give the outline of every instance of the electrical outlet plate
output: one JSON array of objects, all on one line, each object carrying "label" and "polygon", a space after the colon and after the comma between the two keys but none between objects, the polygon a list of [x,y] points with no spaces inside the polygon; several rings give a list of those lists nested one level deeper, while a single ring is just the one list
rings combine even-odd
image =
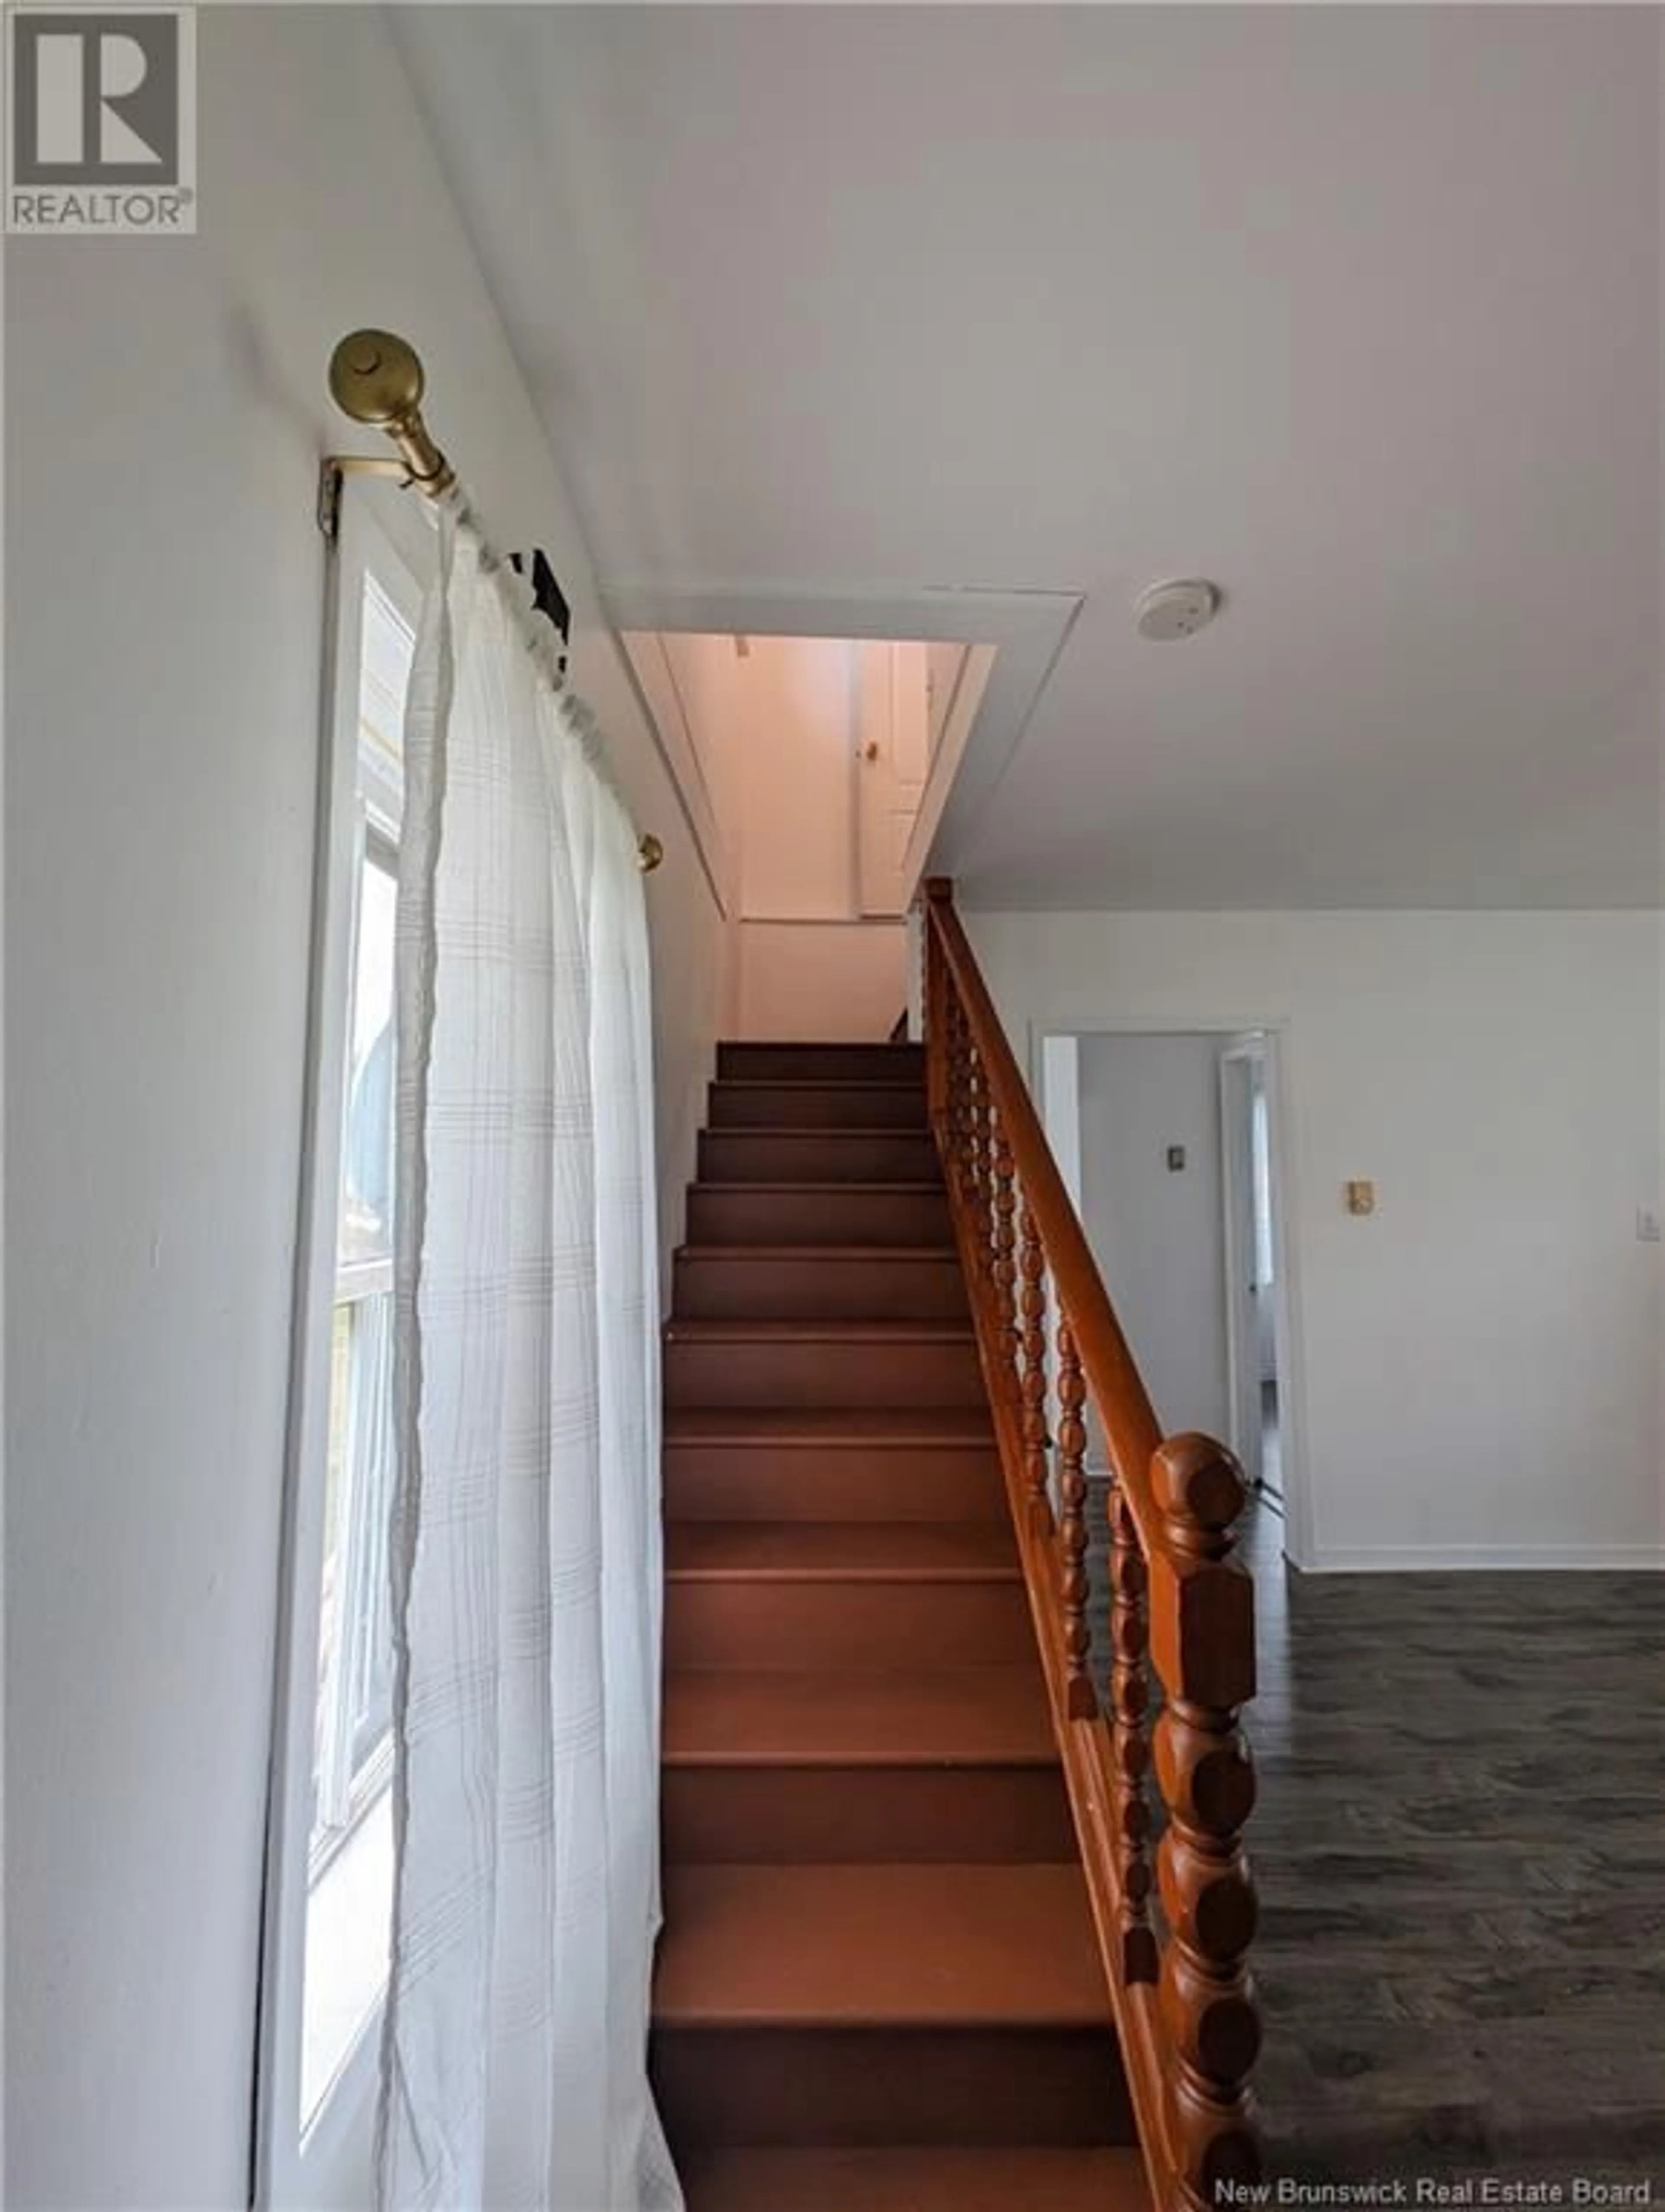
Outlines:
[{"label": "electrical outlet plate", "polygon": [[1658,1210],[1650,1207],[1639,1207],[1636,1218],[1636,1236],[1638,1242],[1658,1243],[1662,1239],[1661,1217]]}]

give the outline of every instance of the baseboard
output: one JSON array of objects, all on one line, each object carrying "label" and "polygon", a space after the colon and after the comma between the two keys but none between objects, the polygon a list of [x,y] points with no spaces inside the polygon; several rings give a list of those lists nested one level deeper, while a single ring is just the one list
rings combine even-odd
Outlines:
[{"label": "baseboard", "polygon": [[[1665,1544],[1629,1546],[1403,1546],[1317,1548],[1308,1560],[1290,1557],[1290,1565],[1301,1573],[1331,1574],[1458,1571],[1592,1571],[1665,1572]],[[1112,1477],[1107,1466],[1089,1464],[1085,1470],[1089,1482],[1108,1484]],[[1285,1506],[1267,1504],[1261,1506],[1285,1518]]]},{"label": "baseboard", "polygon": [[1303,1571],[1318,1574],[1389,1572],[1537,1571],[1658,1571],[1665,1570],[1665,1546],[1629,1546],[1493,1547],[1474,1546],[1388,1547],[1351,1549],[1318,1548]]}]

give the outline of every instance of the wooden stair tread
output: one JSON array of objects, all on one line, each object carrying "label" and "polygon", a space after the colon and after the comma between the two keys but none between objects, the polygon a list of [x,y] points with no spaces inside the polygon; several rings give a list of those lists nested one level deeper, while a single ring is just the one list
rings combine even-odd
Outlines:
[{"label": "wooden stair tread", "polygon": [[770,1183],[787,1180],[933,1184],[943,1188],[940,1159],[928,1127],[796,1126],[773,1121],[740,1127],[708,1128],[701,1132],[697,1151],[697,1180],[703,1183]]},{"label": "wooden stair tread", "polygon": [[1074,1864],[681,1865],[666,1869],[665,1918],[654,1990],[654,2018],[670,2027],[1104,2028],[1109,2020],[1109,2003],[1082,1873]]},{"label": "wooden stair tread", "polygon": [[665,1531],[665,1563],[668,1579],[867,1580],[933,1583],[957,1581],[1021,1581],[1021,1567],[1011,1533],[996,1522],[704,1521],[672,1523]]},{"label": "wooden stair tread", "polygon": [[744,1447],[803,1444],[860,1450],[897,1446],[911,1449],[995,1447],[992,1416],[986,1409],[968,1407],[904,1406],[887,1409],[858,1407],[717,1407],[669,1406],[665,1412],[665,1443],[726,1444]]},{"label": "wooden stair tread", "polygon": [[718,1040],[718,1052],[793,1055],[824,1053],[869,1055],[894,1054],[923,1062],[924,1044],[915,1040],[889,1038],[840,1038],[826,1037],[777,1039],[725,1036]]},{"label": "wooden stair tread", "polygon": [[[744,1265],[783,1260],[805,1261],[818,1264],[884,1265],[927,1263],[935,1266],[958,1262],[958,1254],[953,1244],[927,1243],[902,1247],[862,1244],[817,1244],[790,1243],[775,1245],[758,1243],[743,1246],[683,1245],[677,1249],[676,1258],[697,1258],[702,1265],[731,1261]],[[769,1186],[748,1185],[743,1188],[760,1189]]]},{"label": "wooden stair tread", "polygon": [[663,1729],[665,1762],[671,1765],[850,1766],[1054,1765],[1059,1759],[1040,1670],[1025,1667],[908,1670],[893,1676],[849,1670],[694,1669],[671,1673],[665,1683]]},{"label": "wooden stair tread", "polygon": [[796,2149],[723,2148],[696,2153],[684,2171],[689,2212],[1147,2212],[1152,2201],[1141,2155],[1137,2150],[990,2147],[973,2149],[925,2146],[878,2149],[820,2148]]},{"label": "wooden stair tread", "polygon": [[[748,1195],[794,1194],[807,1192],[876,1193],[887,1197],[912,1194],[943,1195],[945,1186],[941,1179],[860,1181],[801,1178],[769,1182],[698,1180],[693,1188],[702,1193],[739,1193]],[[878,1247],[889,1254],[897,1249],[917,1249],[921,1247]],[[763,1133],[748,1130],[725,1133],[752,1135]],[[817,1136],[837,1133],[816,1132]],[[941,1240],[932,1240],[933,1248]]]},{"label": "wooden stair tread", "polygon": [[923,1070],[875,1075],[827,1076],[725,1075],[716,1079],[714,1087],[732,1091],[781,1091],[894,1092],[917,1095],[922,1085]]},{"label": "wooden stair tread", "polygon": [[[734,1139],[762,1138],[813,1141],[816,1145],[848,1141],[856,1147],[877,1136],[893,1138],[900,1136],[927,1143],[931,1142],[930,1133],[926,1128],[875,1129],[841,1123],[817,1127],[789,1122],[775,1123],[749,1123],[739,1128],[714,1131],[708,1127],[702,1133]],[[770,1081],[757,1084],[756,1089],[775,1091],[784,1089],[823,1090],[835,1086],[812,1082],[799,1086]],[[847,1088],[893,1090],[902,1086],[852,1085]]]},{"label": "wooden stair tread", "polygon": [[975,1339],[970,1321],[908,1318],[848,1319],[828,1318],[673,1317],[665,1327],[667,1342],[828,1342],[854,1346],[868,1341],[971,1344]]}]

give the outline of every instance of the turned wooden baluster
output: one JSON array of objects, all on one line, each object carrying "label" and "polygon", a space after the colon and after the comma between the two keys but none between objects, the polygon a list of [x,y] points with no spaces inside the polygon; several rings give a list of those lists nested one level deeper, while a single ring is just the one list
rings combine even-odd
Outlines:
[{"label": "turned wooden baluster", "polygon": [[1087,1492],[1085,1462],[1086,1432],[1081,1415],[1085,1393],[1078,1347],[1068,1322],[1060,1321],[1057,1334],[1060,1416],[1058,1442],[1059,1489],[1060,1590],[1064,1625],[1066,1712],[1071,1718],[1090,1718],[1097,1712],[1097,1701],[1088,1668],[1091,1639],[1086,1611],[1089,1584],[1085,1562],[1088,1538],[1085,1510]]},{"label": "turned wooden baluster", "polygon": [[940,946],[927,919],[924,934],[924,1016],[928,1122],[940,1157],[948,1142],[948,1117],[951,1082],[951,1047],[949,1033],[948,981]]},{"label": "turned wooden baluster", "polygon": [[1000,1115],[996,1109],[991,1115],[991,1168],[993,1191],[993,1277],[998,1322],[1000,1370],[1014,1404],[1021,1402],[1019,1358],[1021,1345],[1017,1317],[1017,1280],[1015,1217],[1017,1205],[1013,1158]]},{"label": "turned wooden baluster", "polygon": [[981,1054],[974,1042],[970,1047],[966,1152],[968,1172],[968,1199],[973,1227],[975,1258],[980,1276],[986,1281],[990,1274],[993,1256],[987,1174],[988,1097],[986,1076]]},{"label": "turned wooden baluster", "polygon": [[1124,1976],[1128,1982],[1155,1983],[1158,1973],[1158,1951],[1148,1911],[1152,1877],[1148,1844],[1151,1814],[1146,1784],[1151,1753],[1146,1719],[1149,1695],[1145,1567],[1132,1516],[1119,1485],[1112,1485],[1109,1498],[1111,1675],[1110,1711],[1114,1784],[1113,1822],[1116,1838]]},{"label": "turned wooden baluster", "polygon": [[1054,1522],[1048,1490],[1048,1443],[1046,1431],[1046,1299],[1043,1286],[1044,1257],[1035,1218],[1025,1201],[1019,1214],[1019,1268],[1022,1283],[1019,1306],[1023,1358],[1022,1388],[1024,1486],[1030,1528],[1037,1534],[1050,1535]]},{"label": "turned wooden baluster", "polygon": [[946,994],[950,1063],[948,1114],[949,1142],[947,1168],[951,1189],[963,1195],[966,1191],[969,1116],[969,1091],[970,1073],[969,1029],[962,1000],[951,979]]},{"label": "turned wooden baluster", "polygon": [[1169,1544],[1151,1560],[1150,1616],[1154,1663],[1169,1696],[1155,1731],[1156,1771],[1170,1817],[1158,1854],[1160,1892],[1170,1932],[1160,1966],[1160,2013],[1177,2063],[1170,2086],[1174,2139],[1188,2201],[1213,2210],[1224,2184],[1258,2181],[1262,2164],[1249,2076],[1260,2047],[1261,2026],[1244,1956],[1255,1929],[1255,1902],[1241,1837],[1255,1796],[1252,1765],[1238,1728],[1238,1710],[1255,1692],[1253,1595],[1249,1577],[1231,1560],[1231,1529],[1247,1498],[1247,1484],[1232,1455],[1208,1437],[1188,1434],[1165,1442],[1152,1459],[1152,1487]]}]

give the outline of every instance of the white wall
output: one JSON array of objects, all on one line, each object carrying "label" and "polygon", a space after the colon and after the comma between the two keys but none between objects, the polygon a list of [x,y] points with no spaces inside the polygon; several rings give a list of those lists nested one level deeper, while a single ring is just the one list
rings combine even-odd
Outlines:
[{"label": "white wall", "polygon": [[842,640],[756,636],[746,658],[731,659],[732,706],[723,784],[738,811],[742,917],[737,932],[738,1033],[757,1038],[883,1038],[903,1010],[906,999],[905,930],[900,922],[864,922],[860,918],[857,887],[856,684],[860,648]]},{"label": "white wall", "polygon": [[[1203,1034],[1084,1036],[1079,1044],[1082,1222],[1165,1432],[1196,1429],[1220,1437],[1230,1435],[1218,1039]],[[1177,1173],[1167,1168],[1168,1147],[1183,1145],[1187,1164]]]},{"label": "white wall", "polygon": [[741,912],[747,920],[843,920],[855,914],[854,651],[843,641],[760,637],[751,639],[749,656],[733,662],[734,720],[730,731],[731,788],[738,788],[740,809]]},{"label": "white wall", "polygon": [[906,927],[900,921],[851,921],[837,924],[744,921],[737,932],[738,985],[736,1034],[756,1039],[882,1041],[907,1008],[908,989]]},{"label": "white wall", "polygon": [[708,633],[648,632],[634,634],[626,641],[633,655],[644,659],[656,645],[675,686],[676,700],[689,735],[692,772],[708,798],[714,825],[720,837],[727,873],[724,890],[732,910],[738,915],[744,891],[740,869],[744,787],[735,726],[738,711],[738,687],[744,669],[731,636]]},{"label": "white wall", "polygon": [[313,519],[318,455],[349,436],[325,402],[323,373],[335,338],[365,321],[406,331],[428,364],[431,418],[505,542],[544,544],[575,608],[577,678],[598,705],[637,817],[666,841],[665,865],[652,882],[666,1190],[684,1178],[721,986],[720,927],[655,754],[603,634],[571,514],[376,11],[362,8],[201,10],[201,234],[194,240],[8,240],[7,428],[14,553],[9,605],[7,1245],[15,1286],[9,1312],[7,2200],[15,2208],[230,2208],[246,2201],[308,943],[324,553]]},{"label": "white wall", "polygon": [[[1652,913],[968,915],[968,929],[1021,1055],[1032,1027],[1279,1027],[1288,1114],[1284,1133],[1296,1322],[1287,1379],[1304,1435],[1307,1528],[1295,1529],[1298,1557],[1325,1566],[1518,1561],[1656,1563],[1661,1550],[1660,1246],[1636,1241],[1635,1209],[1659,1203],[1661,1182],[1660,930]],[[1360,1176],[1376,1181],[1379,1212],[1359,1220],[1343,1211],[1342,1183]]]},{"label": "white wall", "polygon": [[661,638],[664,665],[674,676],[675,710],[689,733],[691,771],[708,800],[727,862],[732,914],[732,992],[726,1017],[732,1033],[750,1038],[876,1039],[886,1036],[907,1002],[906,939],[901,922],[867,922],[858,913],[854,678],[860,648],[840,640],[753,635],[743,657],[727,634],[666,633],[631,638],[641,665]]}]

